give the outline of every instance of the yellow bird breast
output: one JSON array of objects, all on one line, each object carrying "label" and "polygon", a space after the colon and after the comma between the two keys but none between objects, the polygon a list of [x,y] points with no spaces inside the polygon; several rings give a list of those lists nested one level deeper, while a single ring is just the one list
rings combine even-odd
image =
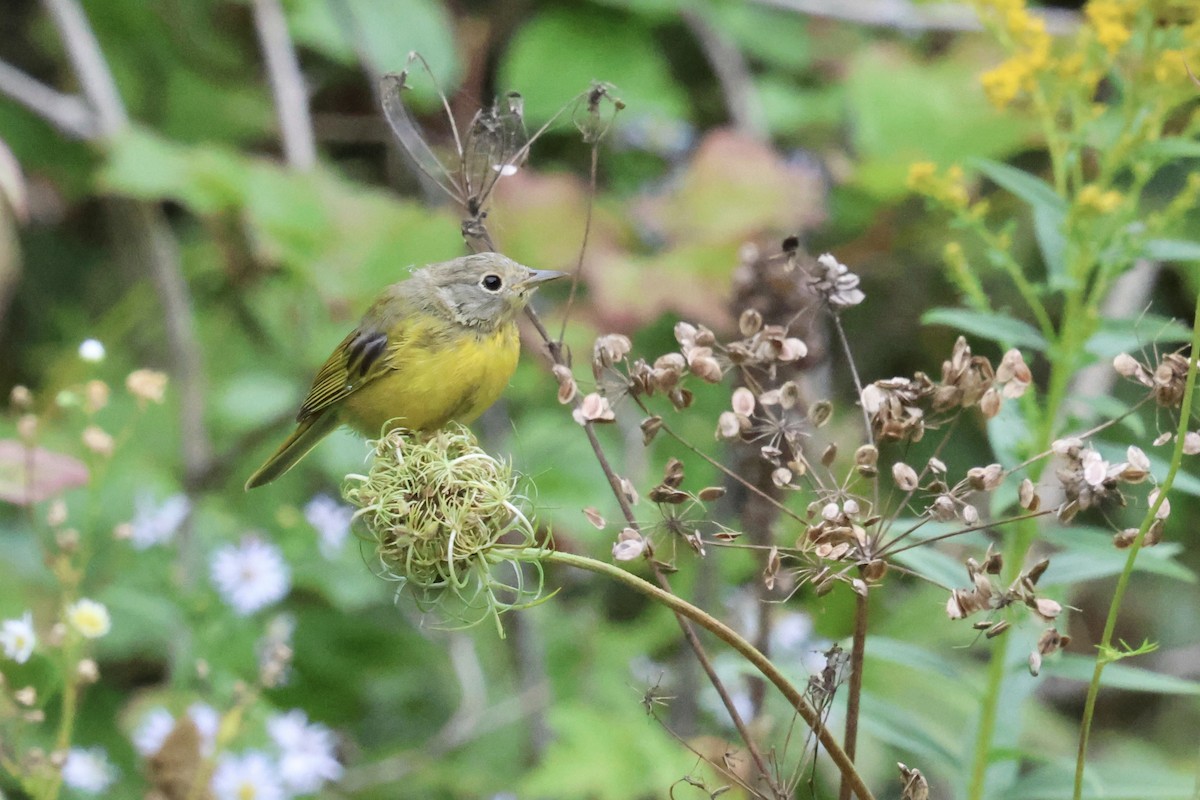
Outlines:
[{"label": "yellow bird breast", "polygon": [[519,334],[516,324],[508,324],[493,332],[480,333],[460,331],[446,337],[416,336],[404,337],[389,348],[386,358],[391,369],[353,392],[344,400],[340,413],[341,419],[367,437],[378,437],[385,423],[417,430],[438,429],[451,421],[470,423],[496,401],[507,386],[517,366],[519,355]]}]

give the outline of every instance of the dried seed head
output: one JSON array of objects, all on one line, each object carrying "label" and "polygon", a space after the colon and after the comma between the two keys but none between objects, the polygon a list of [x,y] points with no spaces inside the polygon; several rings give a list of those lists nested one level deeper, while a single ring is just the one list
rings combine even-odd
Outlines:
[{"label": "dried seed head", "polygon": [[1185,433],[1183,448],[1184,455],[1194,455],[1200,452],[1200,433],[1192,431]]},{"label": "dried seed head", "polygon": [[572,402],[576,396],[578,390],[576,382],[569,368],[561,364],[555,364],[552,369],[552,373],[558,384],[557,400],[561,404],[568,404]]},{"label": "dried seed head", "polygon": [[682,461],[673,457],[669,459],[664,468],[664,475],[662,483],[671,488],[677,488],[682,485],[685,475],[684,465]]},{"label": "dried seed head", "polygon": [[822,400],[812,404],[808,412],[808,419],[811,425],[816,428],[823,427],[831,418],[833,414],[833,404],[827,400]]},{"label": "dried seed head", "polygon": [[817,258],[817,264],[811,275],[810,284],[814,290],[826,300],[833,309],[837,311],[860,304],[865,300],[865,295],[859,287],[860,281],[858,276],[850,271],[848,267],[840,262],[830,253],[826,253]]},{"label": "dried seed head", "polygon": [[1137,360],[1127,353],[1122,353],[1113,358],[1113,367],[1118,374],[1124,377],[1137,379],[1145,385],[1150,386],[1150,381],[1147,373],[1145,380],[1140,379],[1145,370]]},{"label": "dried seed head", "polygon": [[663,421],[660,416],[655,415],[646,418],[639,424],[643,435],[643,441],[644,445],[649,445],[661,428]]},{"label": "dried seed head", "polygon": [[642,556],[647,550],[648,543],[637,531],[630,527],[626,527],[619,534],[616,542],[612,548],[612,555],[615,561],[632,561]]},{"label": "dried seed head", "polygon": [[1026,477],[1021,483],[1018,490],[1019,503],[1022,508],[1033,512],[1037,511],[1040,505],[1040,499],[1035,490],[1033,482]]},{"label": "dried seed head", "polygon": [[632,346],[630,339],[622,334],[607,334],[595,340],[593,351],[593,367],[598,371],[602,369],[611,367],[624,360],[630,351]]},{"label": "dried seed head", "polygon": [[[801,392],[799,386],[793,381],[788,380],[778,388],[779,404],[784,409],[790,409],[797,405],[801,398]],[[824,424],[824,419],[817,423],[813,419],[813,414],[810,409],[810,421],[817,425]],[[814,406],[819,406],[823,403],[818,403]]]},{"label": "dried seed head", "polygon": [[790,484],[792,477],[791,471],[785,467],[779,467],[773,471],[771,475],[772,481],[776,487],[782,487]]},{"label": "dried seed head", "polygon": [[879,452],[877,447],[873,445],[868,444],[860,446],[856,451],[854,458],[856,465],[860,467],[874,467],[877,465]]},{"label": "dried seed head", "polygon": [[711,355],[711,349],[706,347],[698,347],[692,350],[688,358],[688,365],[692,374],[709,383],[719,383],[723,377],[722,369],[716,358]]},{"label": "dried seed head", "polygon": [[739,420],[738,415],[731,411],[724,411],[718,417],[718,423],[715,435],[716,439],[728,441],[739,438],[742,430]]},{"label": "dried seed head", "polygon": [[633,484],[629,479],[622,477],[619,482],[622,495],[623,495],[629,505],[633,506],[637,505],[640,499],[637,491]]},{"label": "dried seed head", "polygon": [[901,462],[896,462],[892,468],[892,472],[893,478],[898,487],[903,491],[909,492],[917,490],[918,485],[918,476],[915,470],[910,466]]},{"label": "dried seed head", "polygon": [[580,404],[573,411],[572,415],[576,422],[581,425],[591,422],[603,423],[612,422],[615,418],[615,414],[607,398],[594,392],[585,396]]},{"label": "dried seed head", "polygon": [[763,326],[763,318],[761,313],[755,309],[751,308],[747,308],[741,314],[739,318],[739,330],[742,336],[748,338],[759,332]]},{"label": "dried seed head", "polygon": [[751,390],[745,387],[739,387],[733,391],[731,405],[734,413],[744,417],[750,417],[754,412],[756,403],[754,394]]},{"label": "dried seed head", "polygon": [[998,487],[1004,478],[1004,470],[1000,464],[991,464],[985,467],[974,467],[968,470],[967,475],[968,482],[972,489],[979,491],[991,491]]},{"label": "dried seed head", "polygon": [[726,488],[719,486],[712,486],[701,489],[697,496],[699,500],[707,502],[722,498],[726,493]]},{"label": "dried seed head", "polygon": [[1119,549],[1125,549],[1131,546],[1136,539],[1139,529],[1130,527],[1132,528],[1126,528],[1114,534],[1113,541],[1114,546]]}]

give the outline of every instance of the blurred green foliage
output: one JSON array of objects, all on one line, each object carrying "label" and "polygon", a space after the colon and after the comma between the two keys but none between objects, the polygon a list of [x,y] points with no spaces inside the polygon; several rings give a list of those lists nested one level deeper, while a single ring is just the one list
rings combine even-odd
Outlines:
[{"label": "blurred green foliage", "polygon": [[[239,713],[232,750],[267,746],[263,723],[275,711],[298,708],[337,731],[348,774],[323,796],[373,798],[659,798],[686,775],[719,787],[723,782],[644,711],[642,697],[660,678],[672,702],[657,711],[695,749],[737,742],[666,612],[580,575],[551,571],[552,602],[507,620],[506,640],[492,630],[448,631],[396,598],[357,539],[325,554],[303,507],[361,467],[367,448],[348,433],[333,436],[283,480],[250,495],[240,490],[246,475],[284,434],[313,372],[377,292],[416,265],[460,254],[459,218],[406,172],[374,101],[370,73],[400,69],[419,49],[463,122],[482,101],[511,88],[522,92],[532,129],[601,79],[627,104],[598,154],[598,186],[582,284],[564,338],[582,366],[597,333],[625,332],[648,359],[677,348],[670,330],[678,317],[731,331],[730,286],[745,242],[771,247],[791,233],[836,250],[862,274],[869,303],[845,319],[866,379],[936,369],[958,330],[1036,348],[1040,332],[1008,314],[1020,299],[988,278],[996,317],[954,309],[961,298],[939,263],[951,227],[908,195],[909,164],[928,160],[943,169],[971,158],[992,182],[971,187],[980,194],[1009,187],[1028,204],[996,197],[1015,258],[1054,269],[1038,204],[1005,181],[1004,160],[1036,173],[1047,165],[1043,133],[1028,117],[989,105],[977,79],[1001,54],[984,33],[906,33],[808,17],[754,2],[658,0],[439,3],[434,0],[289,0],[283,4],[314,115],[321,164],[301,172],[281,162],[274,105],[248,2],[92,1],[83,4],[133,124],[109,142],[73,142],[23,106],[0,96],[0,139],[23,169],[30,218],[20,225],[0,199],[0,228],[16,231],[14,249],[0,244],[0,388],[30,387],[40,446],[87,462],[91,483],[65,495],[66,522],[49,523],[50,505],[0,506],[0,620],[32,610],[41,644],[27,664],[0,657],[1,692],[32,685],[45,722],[22,722],[23,709],[0,702],[0,752],[6,759],[56,747],[64,658],[48,641],[67,601],[86,595],[109,607],[113,631],[93,645],[101,680],[84,688],[73,742],[104,747],[120,772],[108,796],[141,796],[148,773],[129,738],[156,705],[179,715],[196,700]],[[895,759],[921,767],[942,796],[960,796],[968,778],[986,645],[944,618],[942,590],[892,575],[872,610],[861,761],[872,786],[892,786]],[[620,513],[532,338],[506,399],[477,425],[491,451],[514,460],[558,546],[607,559]],[[1152,663],[1110,669],[1094,776],[1109,797],[1189,797],[1198,723],[1196,674],[1167,680]],[[490,224],[501,250],[539,268],[574,269],[588,209],[588,156],[570,112],[533,147],[529,167],[499,185]],[[1002,722],[1019,748],[992,756],[1009,768],[990,796],[1028,799],[1066,796],[1087,644],[1008,697]],[[212,449],[195,475],[181,453],[180,362],[149,265],[129,254],[133,232],[113,204],[131,200],[161,211],[187,288],[202,356],[203,439]],[[1143,554],[1124,635],[1177,653],[1198,645],[1195,530],[1176,524],[1169,544]],[[268,610],[237,617],[211,584],[211,553],[252,531],[279,546],[292,574],[288,598]],[[1100,324],[1088,347],[1097,356],[1187,335],[1166,319],[1190,308],[1198,220],[1185,212],[1177,238],[1156,240],[1159,258],[1190,263],[1159,284],[1153,316]],[[1090,643],[1122,556],[1099,531],[1075,528],[1050,540],[1064,551],[1045,580],[1083,611],[1075,638]],[[5,8],[0,57],[64,92],[80,89],[50,18],[30,0]],[[601,440],[640,491],[653,486],[670,456],[687,460],[689,488],[719,483],[718,472],[664,438],[643,449],[636,409],[622,406]],[[717,552],[701,563],[680,546],[676,590],[729,618],[762,569],[753,554]],[[850,635],[853,599],[840,591],[769,607],[776,619],[804,616],[809,634],[781,666],[803,684],[815,653]],[[113,530],[182,491],[195,505],[170,543],[137,549]],[[287,682],[258,690],[261,640],[277,613],[295,623]],[[704,386],[690,411],[668,418],[683,437],[708,449],[728,390]],[[960,555],[925,548],[907,552],[906,567],[957,586],[963,579]],[[143,403],[122,388],[128,373],[146,366],[172,375],[165,405]],[[837,369],[826,389],[840,404],[831,430],[852,442],[858,414],[850,378]],[[722,86],[696,18],[734,52],[749,82]],[[433,86],[418,78],[414,99],[434,142],[449,142]],[[760,732],[781,741],[791,726],[791,710],[768,693]],[[1184,147],[1159,179],[1172,197],[1200,155]],[[553,286],[538,298],[552,332],[561,324],[567,289]],[[80,439],[91,424],[116,437],[112,458],[87,451]],[[110,403],[91,414],[81,407],[87,380],[112,386]],[[968,430],[962,464],[990,461],[983,429]],[[731,91],[754,102],[740,129],[730,125]],[[108,348],[101,363],[82,362],[77,347],[94,337]],[[1012,630],[1016,666],[1038,631]],[[0,770],[0,792],[25,797],[13,772]],[[0,421],[0,438],[16,438],[20,413]],[[594,506],[609,524],[599,533],[579,510]],[[745,698],[749,685],[734,664],[730,684]],[[644,499],[637,510],[652,525],[660,512]],[[789,757],[804,746],[797,726]],[[1148,438],[1131,422],[1125,438]]]}]

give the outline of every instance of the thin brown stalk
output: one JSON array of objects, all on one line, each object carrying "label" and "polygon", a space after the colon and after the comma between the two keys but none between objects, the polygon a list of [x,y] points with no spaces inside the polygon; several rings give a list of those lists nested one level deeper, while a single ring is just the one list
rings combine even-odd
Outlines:
[{"label": "thin brown stalk", "polygon": [[[855,621],[850,662],[850,674],[847,701],[845,731],[843,739],[843,746],[847,756],[851,762],[855,762],[865,657],[865,649],[868,626],[869,593],[865,591],[861,593],[856,592]],[[843,774],[839,792],[839,800],[850,800],[853,791],[850,781]]]}]

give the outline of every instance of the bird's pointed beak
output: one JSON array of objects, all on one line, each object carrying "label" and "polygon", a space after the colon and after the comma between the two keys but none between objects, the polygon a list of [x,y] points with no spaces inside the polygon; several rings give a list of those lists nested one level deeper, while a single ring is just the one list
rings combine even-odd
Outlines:
[{"label": "bird's pointed beak", "polygon": [[550,270],[540,270],[531,269],[528,275],[521,283],[522,288],[533,289],[543,283],[565,277],[569,274],[568,273]]}]

